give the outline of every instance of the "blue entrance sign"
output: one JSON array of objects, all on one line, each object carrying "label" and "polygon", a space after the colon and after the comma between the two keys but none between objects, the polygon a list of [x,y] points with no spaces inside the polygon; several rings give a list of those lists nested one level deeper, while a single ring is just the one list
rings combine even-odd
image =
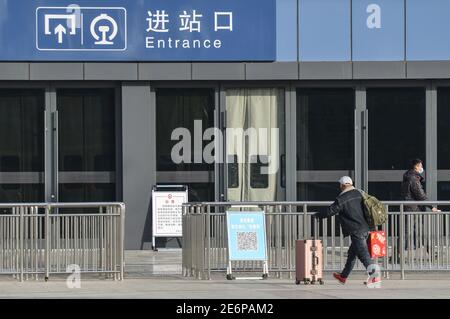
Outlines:
[{"label": "blue entrance sign", "polygon": [[227,211],[228,248],[230,261],[243,261],[247,260],[262,261],[266,261],[267,257],[265,225],[265,217],[263,211],[257,212],[237,212]]},{"label": "blue entrance sign", "polygon": [[120,0],[5,0],[0,2],[0,61],[274,61],[276,54],[276,13],[275,0],[212,0],[148,0],[142,1]]}]

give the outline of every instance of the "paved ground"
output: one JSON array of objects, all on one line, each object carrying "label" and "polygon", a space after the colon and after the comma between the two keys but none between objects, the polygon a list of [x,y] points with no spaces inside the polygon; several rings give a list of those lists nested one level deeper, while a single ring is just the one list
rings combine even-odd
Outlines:
[{"label": "paved ground", "polygon": [[345,286],[341,286],[327,275],[323,286],[312,286],[296,285],[289,279],[249,280],[228,281],[220,275],[209,281],[200,281],[181,277],[181,257],[179,251],[155,252],[127,252],[126,260],[127,278],[122,282],[115,282],[108,279],[88,278],[82,276],[81,289],[70,289],[66,286],[65,277],[52,277],[49,282],[37,281],[33,279],[21,283],[8,276],[0,276],[0,298],[158,298],[205,299],[212,298],[239,299],[298,298],[306,299],[315,298],[450,298],[450,274],[409,275],[407,280],[399,280],[398,275],[393,275],[390,280],[384,280],[380,289],[369,289],[362,284],[365,277],[360,273],[355,275]]},{"label": "paved ground", "polygon": [[360,280],[352,280],[345,286],[341,286],[330,280],[322,286],[298,286],[287,280],[247,281],[235,281],[231,282],[225,280],[199,281],[171,278],[152,278],[150,279],[128,279],[123,282],[82,280],[81,289],[68,289],[63,280],[51,281],[46,283],[32,281],[21,283],[13,281],[2,282],[0,288],[0,298],[158,298],[205,299],[212,298],[239,299],[300,298],[304,299],[315,298],[407,298],[450,298],[450,280],[409,280],[403,281],[395,280],[383,281],[381,289],[367,289]]}]

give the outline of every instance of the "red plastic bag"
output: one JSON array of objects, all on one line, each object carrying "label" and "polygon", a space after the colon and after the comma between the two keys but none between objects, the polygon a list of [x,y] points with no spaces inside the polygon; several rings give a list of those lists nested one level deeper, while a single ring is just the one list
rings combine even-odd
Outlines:
[{"label": "red plastic bag", "polygon": [[386,238],[385,231],[373,231],[369,233],[368,242],[369,253],[371,257],[371,258],[375,258],[382,257],[386,256]]}]

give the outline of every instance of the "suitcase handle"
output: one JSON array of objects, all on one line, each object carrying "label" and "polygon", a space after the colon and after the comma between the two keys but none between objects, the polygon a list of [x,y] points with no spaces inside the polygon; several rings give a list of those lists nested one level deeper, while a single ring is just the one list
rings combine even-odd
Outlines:
[{"label": "suitcase handle", "polygon": [[319,265],[319,257],[315,256],[313,256],[312,261],[312,269],[310,273],[312,274],[310,275],[314,275],[314,276],[318,274],[318,272],[317,268]]},{"label": "suitcase handle", "polygon": [[313,217],[312,220],[313,218],[313,233],[314,231],[313,239],[316,240],[318,239],[319,227],[319,221],[318,219]]}]

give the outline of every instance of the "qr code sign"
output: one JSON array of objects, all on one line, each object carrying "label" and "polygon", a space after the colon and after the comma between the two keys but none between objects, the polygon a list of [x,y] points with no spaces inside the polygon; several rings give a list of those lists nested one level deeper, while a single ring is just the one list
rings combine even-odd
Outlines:
[{"label": "qr code sign", "polygon": [[258,246],[257,245],[257,233],[255,232],[237,232],[237,242],[238,250],[241,251],[256,251]]}]

